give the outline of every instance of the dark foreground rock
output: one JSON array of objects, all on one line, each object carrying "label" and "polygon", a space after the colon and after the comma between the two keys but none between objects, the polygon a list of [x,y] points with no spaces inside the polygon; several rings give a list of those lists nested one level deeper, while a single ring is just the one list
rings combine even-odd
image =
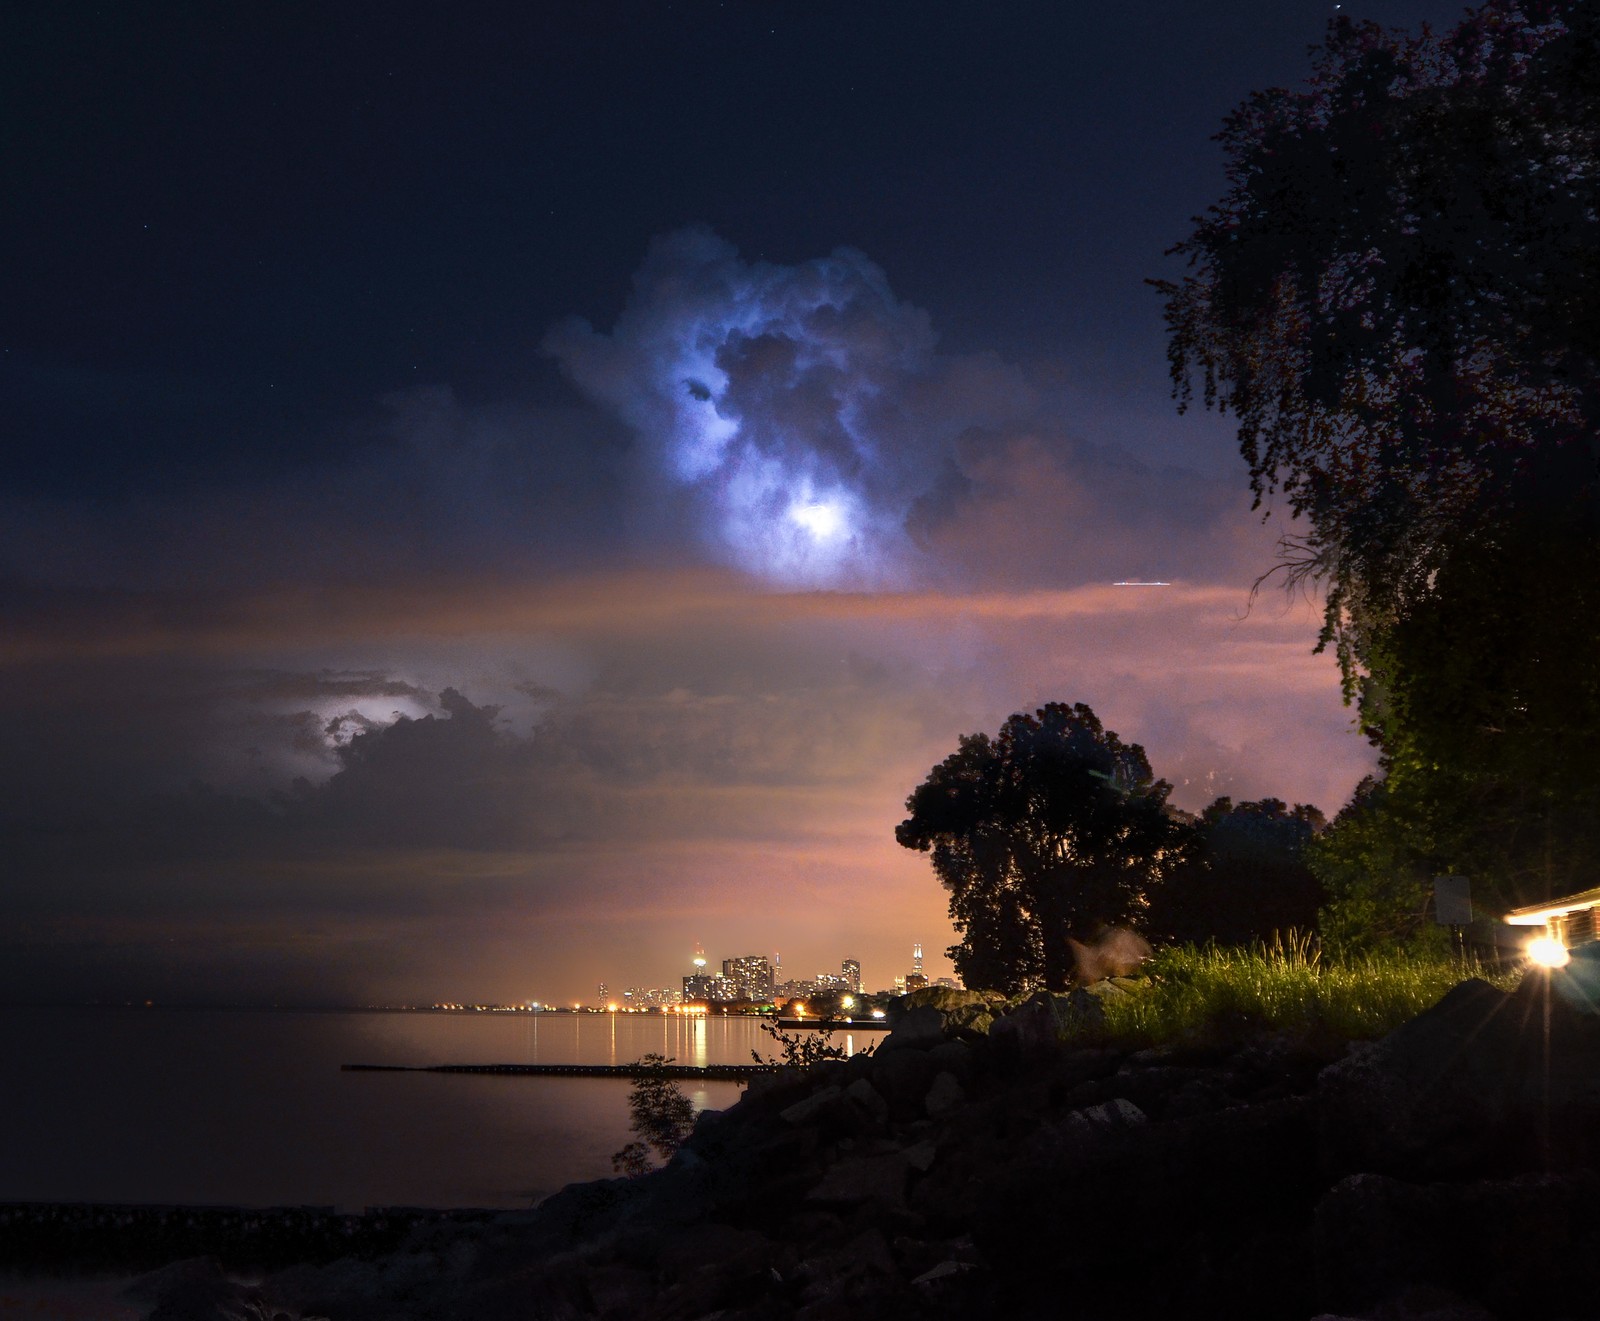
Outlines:
[{"label": "dark foreground rock", "polygon": [[1159,1052],[1067,1048],[1058,1036],[1092,1022],[1105,996],[1139,993],[1135,982],[1007,1005],[979,996],[909,1003],[877,1054],[761,1080],[730,1111],[705,1115],[669,1167],[643,1178],[572,1185],[531,1211],[470,1224],[418,1223],[397,1250],[280,1270],[246,1287],[195,1266],[141,1283],[151,1318],[325,1317],[332,1321],[518,1321],[896,1318],[1361,1318],[1503,1321],[1600,1316],[1593,1264],[1600,1260],[1600,1019],[1559,999],[1547,1003],[1540,978],[1511,995],[1471,982],[1378,1044],[1350,1047],[1234,1032]]}]

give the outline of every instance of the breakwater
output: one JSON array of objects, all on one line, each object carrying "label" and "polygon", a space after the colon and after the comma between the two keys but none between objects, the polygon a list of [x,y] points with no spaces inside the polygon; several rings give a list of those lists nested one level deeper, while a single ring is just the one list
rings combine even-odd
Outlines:
[{"label": "breakwater", "polygon": [[[416,1072],[499,1075],[633,1078],[643,1072],[639,1065],[575,1064],[460,1064],[423,1066],[355,1063],[340,1066],[344,1072]],[[749,1064],[695,1066],[674,1064],[658,1065],[649,1072],[666,1077],[712,1081],[743,1082],[754,1076],[776,1071],[780,1065],[753,1063]]]},{"label": "breakwater", "polygon": [[124,1204],[0,1202],[0,1267],[35,1271],[146,1270],[177,1260],[209,1255],[235,1268],[274,1268],[301,1261],[324,1262],[350,1255],[369,1255],[396,1250],[409,1232],[422,1224],[446,1224],[459,1227],[488,1222],[500,1213],[490,1210],[445,1210],[401,1207],[367,1208],[362,1214],[341,1214],[331,1207],[304,1206],[260,1208]]}]

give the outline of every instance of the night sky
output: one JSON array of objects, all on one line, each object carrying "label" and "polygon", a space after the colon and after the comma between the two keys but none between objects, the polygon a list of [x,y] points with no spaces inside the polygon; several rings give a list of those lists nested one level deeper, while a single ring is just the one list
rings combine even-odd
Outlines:
[{"label": "night sky", "polygon": [[[592,999],[595,987],[676,985],[698,940],[712,958],[777,951],[795,976],[860,958],[871,987],[888,985],[921,941],[938,976],[952,935],[928,861],[894,844],[906,794],[967,734],[1048,700],[1086,701],[1197,809],[1219,794],[1314,802],[1332,815],[1373,762],[1315,642],[1316,603],[1249,593],[1284,527],[1253,512],[1228,420],[1172,408],[1155,277],[1177,273],[1163,253],[1223,188],[1216,129],[1250,90],[1298,82],[1334,5],[1299,0],[716,3],[93,5],[57,0],[0,10],[0,453],[0,1000],[270,1003]],[[1408,28],[1454,21],[1457,4],[1372,0],[1344,12]]]}]

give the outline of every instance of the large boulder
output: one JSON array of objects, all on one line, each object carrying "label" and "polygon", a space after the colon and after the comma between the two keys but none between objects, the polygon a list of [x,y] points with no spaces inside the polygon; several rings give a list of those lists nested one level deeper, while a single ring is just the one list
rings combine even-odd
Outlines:
[{"label": "large boulder", "polygon": [[976,1038],[986,1034],[1005,1000],[998,993],[929,986],[889,1001],[887,1020],[892,1030],[878,1050],[896,1050],[908,1045],[930,1045],[948,1037]]},{"label": "large boulder", "polygon": [[878,1046],[875,1053],[882,1054],[910,1046],[928,1046],[943,1040],[945,1035],[945,1014],[933,1005],[921,1005],[903,1011],[895,1021],[894,1027]]},{"label": "large boulder", "polygon": [[1146,1123],[1131,1102],[1114,1103],[1060,1118],[1020,1143],[1014,1160],[985,1173],[969,1193],[973,1236],[1006,1296],[992,1315],[1115,1317],[1308,1317],[1314,1313],[1310,1218],[1323,1187],[1317,1172],[1309,1098],[1293,1098],[1171,1122]]},{"label": "large boulder", "polygon": [[1092,1040],[1105,1025],[1106,1002],[1130,994],[1138,984],[1126,979],[1115,979],[1076,988],[1063,994],[1040,990],[1012,1007],[989,1028],[990,1040],[1025,1056],[1053,1050],[1064,1042]]},{"label": "large boulder", "polygon": [[1554,994],[1547,974],[1530,973],[1512,994],[1475,979],[1457,985],[1431,1008],[1377,1042],[1356,1049],[1320,1073],[1318,1087],[1322,1148],[1327,1167],[1335,1173],[1378,1172],[1413,1180],[1507,1175],[1532,1169],[1592,1166],[1600,1155],[1600,1018]]},{"label": "large boulder", "polygon": [[903,1050],[887,1054],[876,1053],[870,1082],[888,1105],[891,1118],[898,1123],[922,1118],[924,1100],[935,1077],[940,1071],[939,1063],[924,1050]]},{"label": "large boulder", "polygon": [[887,1013],[890,1022],[895,1023],[900,1015],[917,1008],[931,1007],[945,1014],[969,1006],[986,1006],[1004,999],[999,993],[933,986],[929,986],[896,997],[889,1002]]},{"label": "large boulder", "polygon": [[1402,1292],[1428,1287],[1463,1295],[1501,1319],[1593,1315],[1593,1264],[1600,1242],[1600,1187],[1593,1175],[1523,1175],[1516,1179],[1416,1184],[1368,1173],[1351,1176],[1332,1188],[1315,1209],[1314,1236],[1318,1290],[1324,1306],[1364,1312]]}]

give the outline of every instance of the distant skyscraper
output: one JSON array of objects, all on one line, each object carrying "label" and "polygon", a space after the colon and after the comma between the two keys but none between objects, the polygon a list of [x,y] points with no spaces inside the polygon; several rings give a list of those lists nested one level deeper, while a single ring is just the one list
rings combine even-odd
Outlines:
[{"label": "distant skyscraper", "polygon": [[622,1003],[625,1008],[641,1010],[677,1005],[682,999],[681,989],[673,988],[629,988],[623,992]]},{"label": "distant skyscraper", "polygon": [[772,997],[774,986],[774,969],[763,956],[753,955],[724,960],[722,966],[723,976],[735,989],[733,998],[764,1002]]},{"label": "distant skyscraper", "polygon": [[858,995],[861,991],[861,966],[860,961],[852,958],[845,958],[841,964],[842,974],[848,985],[851,993]]},{"label": "distant skyscraper", "polygon": [[693,1002],[724,1002],[736,998],[732,982],[725,978],[703,973],[697,973],[683,978],[682,1000],[686,1003]]},{"label": "distant skyscraper", "polygon": [[605,1008],[608,1003],[608,990],[607,983],[603,982],[598,983],[597,994],[597,1002],[600,1008]]},{"label": "distant skyscraper", "polygon": [[916,975],[922,975],[924,971],[923,964],[923,953],[921,943],[916,943],[913,948],[912,973]]}]

